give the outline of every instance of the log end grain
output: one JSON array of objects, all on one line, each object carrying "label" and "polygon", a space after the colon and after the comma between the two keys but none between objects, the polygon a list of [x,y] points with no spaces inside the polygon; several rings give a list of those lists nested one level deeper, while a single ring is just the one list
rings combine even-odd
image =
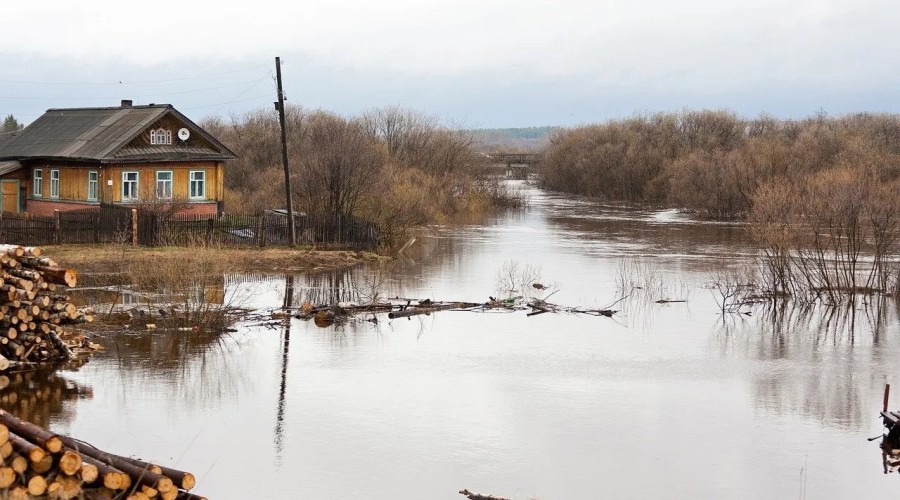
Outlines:
[{"label": "log end grain", "polygon": [[83,461],[81,455],[73,451],[65,451],[60,458],[58,464],[59,469],[66,475],[71,476],[75,474],[81,470]]},{"label": "log end grain", "polygon": [[14,470],[10,467],[0,467],[0,488],[7,488],[15,482],[16,478],[16,474]]},{"label": "log end grain", "polygon": [[29,494],[33,496],[41,496],[46,492],[48,485],[46,480],[43,476],[39,475],[34,475],[29,479],[27,487]]}]

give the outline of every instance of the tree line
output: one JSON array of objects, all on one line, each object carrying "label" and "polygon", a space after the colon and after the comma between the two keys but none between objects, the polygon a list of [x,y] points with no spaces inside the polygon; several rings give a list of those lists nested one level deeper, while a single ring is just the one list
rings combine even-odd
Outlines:
[{"label": "tree line", "polygon": [[[415,226],[464,218],[487,212],[495,206],[517,202],[495,179],[485,175],[486,158],[476,150],[474,141],[470,134],[443,126],[434,119],[416,112],[396,107],[377,109],[352,117],[290,105],[285,108],[288,152],[295,208],[308,214],[360,217],[378,224],[383,240],[390,246],[402,244]],[[238,154],[237,160],[229,162],[225,177],[225,210],[250,212],[284,207],[284,186],[279,123],[275,112],[259,110],[229,119],[209,118],[200,125]]]},{"label": "tree line", "polygon": [[659,202],[694,210],[713,218],[735,218],[749,220],[752,233],[764,251],[760,285],[770,294],[826,298],[832,302],[860,293],[900,293],[900,119],[898,115],[861,113],[831,118],[823,113],[801,120],[781,120],[766,116],[746,120],[726,111],[689,111],[681,113],[660,113],[557,132],[545,150],[540,173],[545,188],[619,200]]}]

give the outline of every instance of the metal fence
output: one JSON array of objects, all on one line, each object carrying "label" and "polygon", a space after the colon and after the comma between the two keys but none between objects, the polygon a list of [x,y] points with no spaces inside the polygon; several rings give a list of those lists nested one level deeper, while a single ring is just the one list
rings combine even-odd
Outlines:
[{"label": "metal fence", "polygon": [[[212,244],[226,246],[285,246],[289,244],[289,224],[285,215],[277,211],[269,211],[258,214],[226,214],[221,216],[172,214],[112,205],[97,208],[60,212],[52,216],[3,213],[0,217],[0,242],[27,245],[69,244],[82,243],[125,243],[148,246]],[[295,216],[294,222],[297,244],[363,250],[376,249],[380,243],[377,227],[370,222],[346,216],[314,216],[303,214]]]}]

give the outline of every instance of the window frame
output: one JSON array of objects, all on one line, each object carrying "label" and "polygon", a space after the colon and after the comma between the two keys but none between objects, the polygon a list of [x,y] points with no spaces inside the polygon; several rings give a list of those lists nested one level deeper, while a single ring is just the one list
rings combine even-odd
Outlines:
[{"label": "window frame", "polygon": [[[87,199],[89,201],[99,201],[99,171],[89,171],[88,174]],[[93,197],[92,194],[92,187],[93,189]]]},{"label": "window frame", "polygon": [[[170,200],[173,198],[174,190],[173,181],[174,183],[174,172],[171,170],[157,170],[156,173],[156,195],[157,199],[164,200]],[[168,196],[160,196],[160,183],[162,182],[167,183],[168,187]],[[167,179],[160,179],[160,174],[168,174],[169,178]]]},{"label": "window frame", "polygon": [[58,199],[60,196],[60,169],[49,169],[49,197],[51,198]]},{"label": "window frame", "polygon": [[150,132],[150,137],[149,137],[151,145],[172,145],[172,135],[170,130],[160,128],[158,129],[152,129]]},{"label": "window frame", "polygon": [[[207,172],[204,170],[191,170],[188,177],[189,181],[188,190],[189,199],[194,200],[203,200],[207,199],[206,192],[206,177]],[[201,192],[197,195],[195,195],[195,188],[194,190],[195,182],[201,188]],[[199,174],[202,176],[199,180],[195,178],[195,174]]]},{"label": "window frame", "polygon": [[[140,175],[138,171],[122,171],[120,195],[121,194],[121,202],[130,202],[139,201],[139,185]],[[129,197],[126,196],[126,185],[130,185],[132,182],[134,186],[133,191],[133,196]],[[134,174],[134,179],[132,180],[125,178],[130,174]]]},{"label": "window frame", "polygon": [[32,185],[32,196],[38,198],[43,197],[43,168],[37,168],[33,170]]}]

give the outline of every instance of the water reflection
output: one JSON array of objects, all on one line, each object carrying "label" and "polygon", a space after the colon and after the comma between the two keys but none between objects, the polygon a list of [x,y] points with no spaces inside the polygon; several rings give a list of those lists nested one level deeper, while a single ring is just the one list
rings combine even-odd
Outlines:
[{"label": "water reflection", "polygon": [[68,379],[55,369],[44,368],[35,370],[24,371],[0,375],[0,409],[48,429],[51,424],[56,425],[66,424],[75,418],[74,403],[81,399],[92,399],[93,393],[91,386]]},{"label": "water reflection", "polygon": [[883,381],[876,376],[877,368],[884,360],[884,348],[897,348],[900,344],[900,331],[897,327],[898,311],[896,301],[878,300],[835,307],[787,302],[767,303],[754,308],[751,317],[739,314],[723,315],[714,328],[724,356],[732,357],[739,353],[763,362],[765,368],[752,374],[753,398],[759,408],[781,414],[798,414],[832,426],[849,429],[863,429],[871,426],[873,409],[868,394]]},{"label": "water reflection", "polygon": [[[289,361],[291,322],[289,319],[285,322],[281,338],[281,355],[280,382],[278,400],[276,414],[276,422],[274,434],[274,439],[276,451],[276,463],[280,466],[282,462],[284,413],[286,404],[285,399],[287,387],[287,372]],[[283,309],[289,309],[293,307],[294,301],[294,284],[295,278],[292,274],[285,277],[285,296],[282,305]]]},{"label": "water reflection", "polygon": [[151,330],[136,332],[126,330],[101,339],[107,350],[93,355],[97,360],[102,362],[103,369],[114,376],[104,381],[117,384],[117,389],[126,394],[132,391],[140,393],[145,387],[163,385],[170,397],[200,407],[213,405],[222,400],[229,400],[239,396],[242,388],[251,383],[238,355],[245,337],[239,332],[226,333],[201,331],[179,331]]}]

